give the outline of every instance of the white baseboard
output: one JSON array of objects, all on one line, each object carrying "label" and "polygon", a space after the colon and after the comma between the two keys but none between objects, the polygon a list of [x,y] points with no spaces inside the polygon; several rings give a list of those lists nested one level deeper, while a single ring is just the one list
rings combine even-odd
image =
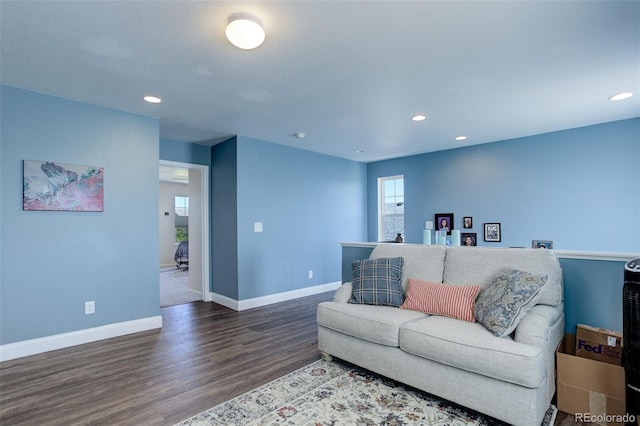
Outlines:
[{"label": "white baseboard", "polygon": [[227,307],[236,311],[240,311],[268,305],[321,293],[335,290],[342,285],[342,281],[338,281],[330,283],[295,290],[239,301],[216,293],[211,293],[211,301]]},{"label": "white baseboard", "polygon": [[210,296],[211,301],[221,305],[227,307],[236,311],[239,311],[238,306],[238,301],[229,297],[212,292],[211,291]]},{"label": "white baseboard", "polygon": [[136,320],[128,321],[55,335],[8,344],[0,346],[0,362],[73,346],[119,336],[160,328],[162,327],[162,316],[155,316]]}]

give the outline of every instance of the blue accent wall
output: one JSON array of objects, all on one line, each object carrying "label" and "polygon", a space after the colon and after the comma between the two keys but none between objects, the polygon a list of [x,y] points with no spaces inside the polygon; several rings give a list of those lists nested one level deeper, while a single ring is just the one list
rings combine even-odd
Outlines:
[{"label": "blue accent wall", "polygon": [[238,214],[238,199],[237,192],[238,188],[237,165],[237,137],[218,144],[213,147],[211,156],[212,160],[211,188],[212,238],[211,261],[212,269],[212,291],[216,293],[238,301],[238,238],[237,234]]},{"label": "blue accent wall", "polygon": [[351,282],[353,277],[353,269],[352,265],[355,260],[359,260],[368,259],[373,249],[372,247],[364,247],[342,246],[342,282]]},{"label": "blue accent wall", "polygon": [[[363,240],[366,236],[365,215],[366,203],[365,190],[366,166],[361,163],[239,136],[237,140],[238,160],[237,179],[238,285],[238,298],[242,300],[324,284],[341,280],[341,240]],[[254,232],[254,222],[263,222],[263,233]],[[313,270],[313,279],[308,277],[308,270]]]},{"label": "blue accent wall", "polygon": [[[158,120],[11,87],[0,85],[1,130],[0,165],[1,211],[0,292],[1,330],[0,345],[159,315],[158,236]],[[104,167],[104,212],[68,212],[22,211],[23,163],[25,159]],[[96,314],[84,315],[84,301],[96,302]]]},{"label": "blue accent wall", "polygon": [[[637,191],[640,178],[640,118],[626,120],[499,142],[372,163],[368,164],[368,241],[377,241],[377,178],[401,174],[405,176],[405,242],[421,243],[425,220],[433,220],[435,213],[454,213],[454,229],[461,229],[463,216],[473,216],[473,229],[462,231],[478,233],[478,245],[531,247],[531,240],[553,240],[555,249],[636,253],[640,252],[640,198]],[[484,222],[499,222],[502,226],[502,243],[483,243],[483,226]]]},{"label": "blue accent wall", "polygon": [[193,164],[210,166],[211,162],[211,147],[194,143],[176,141],[164,138],[161,138],[159,148],[159,158],[163,160],[179,162]]},{"label": "blue accent wall", "polygon": [[613,330],[622,331],[622,293],[624,281],[624,261],[606,261],[575,259],[559,259],[563,270],[565,306],[565,324],[567,333],[576,333],[576,325],[580,323]]}]

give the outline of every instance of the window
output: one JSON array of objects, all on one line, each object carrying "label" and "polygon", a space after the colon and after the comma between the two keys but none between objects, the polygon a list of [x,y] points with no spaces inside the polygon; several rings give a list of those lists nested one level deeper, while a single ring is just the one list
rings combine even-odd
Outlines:
[{"label": "window", "polygon": [[386,177],[378,179],[378,198],[379,202],[378,213],[379,222],[378,241],[394,241],[396,237],[399,233],[404,235],[404,176],[396,176]]},{"label": "window", "polygon": [[183,196],[175,196],[174,202],[175,210],[175,230],[176,242],[188,241],[188,227],[189,205],[189,197]]}]

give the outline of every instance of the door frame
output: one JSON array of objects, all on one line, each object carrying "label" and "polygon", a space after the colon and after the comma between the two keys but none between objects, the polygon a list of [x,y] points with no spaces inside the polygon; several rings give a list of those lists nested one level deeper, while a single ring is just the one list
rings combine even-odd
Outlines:
[{"label": "door frame", "polygon": [[210,290],[210,261],[209,257],[211,242],[209,227],[209,211],[210,201],[209,196],[210,192],[209,187],[209,166],[205,165],[164,160],[159,160],[159,165],[199,170],[202,180],[201,185],[202,191],[201,196],[202,200],[201,205],[201,227],[203,235],[201,251],[202,259],[201,263],[202,267],[202,300],[206,302],[212,301],[212,294]]}]

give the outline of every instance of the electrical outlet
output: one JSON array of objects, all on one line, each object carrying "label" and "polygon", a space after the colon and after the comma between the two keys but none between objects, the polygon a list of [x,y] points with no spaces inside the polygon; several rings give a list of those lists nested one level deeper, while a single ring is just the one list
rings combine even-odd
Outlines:
[{"label": "electrical outlet", "polygon": [[95,312],[95,301],[89,301],[85,302],[85,315],[94,314]]},{"label": "electrical outlet", "polygon": [[308,276],[310,279],[313,278],[313,270],[309,270],[308,272]]}]

